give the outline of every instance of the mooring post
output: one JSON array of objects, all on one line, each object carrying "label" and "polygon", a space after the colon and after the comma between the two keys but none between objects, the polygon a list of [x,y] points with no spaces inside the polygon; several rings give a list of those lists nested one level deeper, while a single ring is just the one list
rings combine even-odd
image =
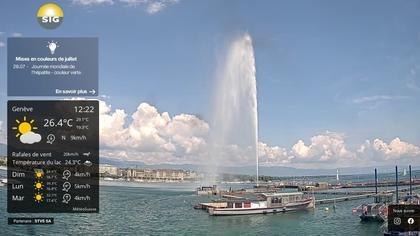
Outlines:
[{"label": "mooring post", "polygon": [[398,191],[398,168],[399,167],[395,166],[395,179],[396,195],[396,203],[398,203],[399,198],[398,194],[399,196]]},{"label": "mooring post", "polygon": [[377,186],[378,188],[377,184],[378,185],[377,170],[375,167],[375,194],[378,194],[378,189]]},{"label": "mooring post", "polygon": [[410,195],[412,195],[412,172],[411,165],[409,165],[409,179],[410,177],[409,183],[409,187]]}]

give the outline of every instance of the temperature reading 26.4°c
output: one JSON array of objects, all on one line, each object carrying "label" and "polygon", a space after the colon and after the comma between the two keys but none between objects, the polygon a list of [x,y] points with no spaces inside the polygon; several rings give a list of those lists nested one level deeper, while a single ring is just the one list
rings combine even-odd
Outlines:
[{"label": "temperature reading 26.4\u00b0c", "polygon": [[68,119],[64,118],[60,119],[50,118],[52,119],[44,119],[44,127],[73,127],[73,119]]}]

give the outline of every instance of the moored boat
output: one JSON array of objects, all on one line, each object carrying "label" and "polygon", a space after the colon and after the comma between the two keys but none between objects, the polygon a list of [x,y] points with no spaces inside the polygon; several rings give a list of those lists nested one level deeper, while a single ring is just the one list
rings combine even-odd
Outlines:
[{"label": "moored boat", "polygon": [[208,207],[208,213],[215,216],[228,215],[237,215],[260,214],[275,213],[291,211],[303,210],[310,209],[314,207],[314,198],[303,198],[303,192],[294,192],[292,193],[264,193],[257,196],[257,198],[233,198],[226,200],[225,207]]},{"label": "moored boat", "polygon": [[363,204],[358,207],[357,210],[360,214],[359,216],[362,222],[363,221],[377,221],[381,222],[387,220],[388,212],[388,205],[391,201],[392,203],[393,195],[394,194],[386,192],[382,192],[384,193],[379,193],[374,196],[374,203],[367,204]]}]

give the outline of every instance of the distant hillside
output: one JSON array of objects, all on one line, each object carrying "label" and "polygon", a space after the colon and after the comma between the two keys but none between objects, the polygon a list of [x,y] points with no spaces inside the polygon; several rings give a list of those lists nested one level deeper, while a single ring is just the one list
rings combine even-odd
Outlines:
[{"label": "distant hillside", "polygon": [[[264,166],[260,166],[260,175],[275,176],[281,177],[288,176],[308,176],[331,175],[336,175],[336,169],[302,169],[289,167],[279,166],[268,167]],[[110,164],[121,168],[125,168],[129,167],[133,168],[137,166],[139,168],[162,169],[179,169],[199,171],[207,170],[204,166],[188,164],[179,164],[181,165],[170,164],[148,165],[142,162],[117,160],[112,158],[100,157],[100,163],[105,164]],[[254,175],[256,171],[256,166],[242,166],[240,167],[225,167],[220,169],[221,173],[248,175]],[[359,167],[357,168],[339,168],[339,175],[369,174],[373,173],[375,167]],[[379,166],[378,169],[379,173],[390,173],[394,171],[395,166]],[[413,166],[413,170],[418,170],[420,167]],[[405,166],[399,166],[401,172],[403,168],[408,168]]]},{"label": "distant hillside", "polygon": [[[206,169],[204,166],[188,164],[166,164],[148,165],[139,161],[125,161],[112,158],[100,157],[100,164],[108,164],[123,168],[134,168],[167,169],[178,169],[198,171],[205,171]],[[285,176],[308,176],[331,175],[336,175],[336,169],[302,169],[289,167],[279,166],[268,167],[264,166],[260,166],[260,175],[284,177]],[[240,167],[225,167],[220,169],[221,173],[248,175],[255,175],[255,166],[242,166]],[[373,173],[375,167],[356,167],[354,168],[339,168],[339,175],[369,174]],[[378,169],[379,173],[393,173],[395,166],[379,166]],[[0,144],[0,156],[7,156],[7,145],[3,144]],[[413,166],[413,170],[420,170],[419,166]],[[400,172],[407,166],[399,166]]]},{"label": "distant hillside", "polygon": [[[101,157],[99,162],[102,164],[108,164],[122,168],[139,168],[162,169],[179,169],[197,171],[205,171],[206,167],[204,166],[188,164],[166,164],[148,165],[139,161],[128,161],[118,160],[113,158]],[[260,166],[260,175],[284,177],[285,176],[309,176],[332,175],[336,175],[336,169],[302,169],[289,167],[279,166],[268,167],[264,166]],[[243,166],[239,167],[228,167],[220,168],[220,173],[247,175],[255,175],[256,170],[255,166]],[[354,168],[339,168],[339,175],[369,174],[372,174],[375,167],[356,167]],[[379,166],[378,169],[379,173],[393,173],[395,166]],[[0,156],[7,156],[7,146],[3,144],[0,144]],[[419,166],[413,166],[413,170],[420,170]],[[399,166],[400,172],[407,166]]]}]

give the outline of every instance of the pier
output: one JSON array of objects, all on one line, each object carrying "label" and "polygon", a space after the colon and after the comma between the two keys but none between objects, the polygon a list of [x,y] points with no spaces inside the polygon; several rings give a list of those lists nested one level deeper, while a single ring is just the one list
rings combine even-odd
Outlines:
[{"label": "pier", "polygon": [[[307,194],[321,194],[342,195],[348,195],[346,196],[332,198],[320,199],[316,199],[315,202],[317,204],[327,204],[337,202],[356,200],[367,198],[375,197],[377,194],[374,192],[359,191],[355,192],[348,191],[344,192],[334,192],[322,191],[319,191],[315,192],[304,192]],[[406,188],[398,190],[398,192],[403,193],[407,193],[411,190],[409,188]],[[420,185],[416,185],[418,186],[412,186],[412,190],[419,189],[420,189]],[[385,193],[394,193],[397,191],[393,190],[388,190],[390,191],[385,191]]]}]

